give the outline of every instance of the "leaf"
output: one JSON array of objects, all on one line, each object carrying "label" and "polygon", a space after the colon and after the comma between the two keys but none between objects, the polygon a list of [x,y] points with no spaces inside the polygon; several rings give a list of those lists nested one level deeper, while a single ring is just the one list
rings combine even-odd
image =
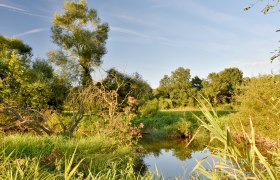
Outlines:
[{"label": "leaf", "polygon": [[244,11],[249,11],[247,10],[251,9],[251,6],[246,6],[245,8],[244,6]]},{"label": "leaf", "polygon": [[206,157],[204,157],[204,158],[197,162],[196,166],[194,167],[191,173],[192,173],[201,166],[203,162],[208,158]]},{"label": "leaf", "polygon": [[272,9],[273,9],[274,6],[270,5],[268,5],[261,11],[265,14],[266,14]]},{"label": "leaf", "polygon": [[272,61],[273,61],[280,56],[280,54],[277,54],[275,55],[270,58],[272,63]]}]

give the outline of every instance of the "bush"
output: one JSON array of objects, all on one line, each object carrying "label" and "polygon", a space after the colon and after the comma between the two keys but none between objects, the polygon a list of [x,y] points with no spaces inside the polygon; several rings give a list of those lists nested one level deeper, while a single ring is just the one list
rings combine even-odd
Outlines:
[{"label": "bush", "polygon": [[268,75],[252,78],[248,81],[247,85],[242,88],[243,94],[236,98],[239,104],[239,107],[237,107],[238,113],[232,114],[230,117],[236,126],[240,125],[239,119],[241,120],[243,125],[244,125],[246,130],[249,130],[250,125],[249,120],[251,118],[255,127],[256,133],[262,136],[268,136],[274,138],[279,137],[279,123],[280,117],[279,119],[280,99],[280,75]]},{"label": "bush", "polygon": [[159,98],[159,108],[162,109],[169,109],[173,107],[172,104],[172,100],[171,99],[163,98]]},{"label": "bush", "polygon": [[158,113],[159,107],[159,103],[157,99],[154,99],[149,101],[141,107],[140,110],[141,115],[145,116],[150,115],[152,115],[156,113],[157,111]]},{"label": "bush", "polygon": [[191,129],[193,125],[192,122],[184,120],[181,120],[177,122],[176,125],[176,126],[178,133],[183,134],[185,135],[190,134],[192,133]]}]

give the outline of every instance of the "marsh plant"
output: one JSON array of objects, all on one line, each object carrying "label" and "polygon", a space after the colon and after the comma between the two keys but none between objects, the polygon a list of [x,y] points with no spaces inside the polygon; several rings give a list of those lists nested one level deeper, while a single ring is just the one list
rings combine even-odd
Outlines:
[{"label": "marsh plant", "polygon": [[220,179],[224,178],[237,179],[280,179],[279,166],[280,168],[279,157],[280,157],[279,150],[274,152],[275,153],[270,153],[272,161],[270,160],[262,154],[256,144],[255,133],[251,118],[250,121],[251,132],[247,133],[242,127],[242,131],[244,139],[244,147],[242,151],[241,145],[236,143],[233,139],[231,131],[228,127],[224,127],[219,123],[219,119],[216,112],[212,109],[210,112],[205,105],[201,103],[201,110],[206,118],[204,119],[198,118],[202,124],[202,127],[206,128],[211,134],[211,141],[216,140],[222,145],[217,147],[215,147],[212,156],[214,160],[213,168],[209,170],[203,167],[202,164],[206,159],[199,161],[193,171],[197,171],[198,173],[203,175],[208,178],[213,179]]}]

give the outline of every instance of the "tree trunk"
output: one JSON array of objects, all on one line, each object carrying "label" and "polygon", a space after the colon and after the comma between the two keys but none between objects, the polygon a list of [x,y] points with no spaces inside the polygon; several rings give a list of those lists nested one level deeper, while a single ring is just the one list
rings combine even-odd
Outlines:
[{"label": "tree trunk", "polygon": [[82,75],[82,83],[83,87],[84,87],[92,83],[93,82],[90,72],[91,74],[90,67],[86,65],[82,65],[83,70]]}]

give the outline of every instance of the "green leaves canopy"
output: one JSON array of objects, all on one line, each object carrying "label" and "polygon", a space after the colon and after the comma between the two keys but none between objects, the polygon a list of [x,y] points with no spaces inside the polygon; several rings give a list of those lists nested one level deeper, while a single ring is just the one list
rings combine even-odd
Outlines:
[{"label": "green leaves canopy", "polygon": [[61,63],[67,63],[78,64],[81,73],[82,83],[84,86],[88,83],[93,82],[90,74],[93,70],[93,67],[100,66],[102,62],[101,57],[106,53],[106,49],[105,44],[108,37],[108,33],[109,29],[108,24],[99,22],[101,21],[97,16],[96,10],[92,9],[88,9],[88,7],[85,0],[80,0],[80,2],[75,2],[65,1],[64,8],[65,11],[64,14],[56,14],[53,20],[52,33],[52,39],[61,49],[58,51],[50,53],[52,60],[58,64]]}]

